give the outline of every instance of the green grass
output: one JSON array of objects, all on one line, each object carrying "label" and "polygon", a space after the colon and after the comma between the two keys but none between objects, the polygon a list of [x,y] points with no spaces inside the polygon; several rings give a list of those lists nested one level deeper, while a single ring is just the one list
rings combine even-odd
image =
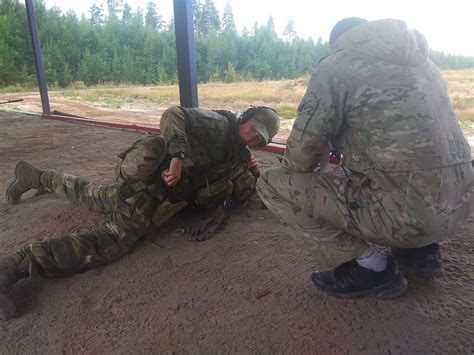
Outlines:
[{"label": "green grass", "polygon": [[37,86],[33,86],[18,84],[14,85],[11,85],[3,87],[0,87],[0,93],[14,93],[31,91],[38,90],[38,88]]},{"label": "green grass", "polygon": [[273,106],[277,111],[280,117],[284,119],[292,119],[296,117],[296,113],[297,105],[279,105],[277,104]]},{"label": "green grass", "polygon": [[453,108],[459,110],[463,110],[467,109],[472,108],[474,107],[474,96],[470,97],[464,97],[456,95],[451,98],[452,100]]},{"label": "green grass", "polygon": [[75,98],[77,96],[75,92],[72,90],[66,89],[62,91],[61,90],[60,95],[66,98]]}]

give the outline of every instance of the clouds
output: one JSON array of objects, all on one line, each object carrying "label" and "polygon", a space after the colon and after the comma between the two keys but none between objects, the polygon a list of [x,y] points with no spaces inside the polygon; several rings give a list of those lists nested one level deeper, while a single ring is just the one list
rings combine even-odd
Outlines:
[{"label": "clouds", "polygon": [[[290,16],[295,22],[295,30],[299,36],[328,39],[331,28],[339,20],[345,17],[355,16],[373,20],[385,18],[397,18],[407,21],[408,25],[421,31],[427,38],[431,48],[454,54],[474,55],[474,40],[470,39],[474,32],[474,27],[471,17],[472,0],[452,0],[448,2],[428,2],[412,0],[383,1],[369,0],[350,1],[346,0],[333,0],[326,2],[311,0],[297,0],[285,1],[263,0],[213,0],[222,15],[225,4],[230,1],[233,9],[237,29],[241,31],[245,25],[250,30],[256,21],[262,25],[267,23],[269,16],[273,16],[277,31],[281,36]],[[79,14],[83,13],[88,16],[88,10],[95,0],[46,0],[47,7],[51,6],[55,3],[64,10],[72,8]],[[170,19],[173,13],[173,0],[155,0],[158,10],[166,20]],[[139,6],[145,10],[148,0],[130,0],[129,4],[135,9]]]}]

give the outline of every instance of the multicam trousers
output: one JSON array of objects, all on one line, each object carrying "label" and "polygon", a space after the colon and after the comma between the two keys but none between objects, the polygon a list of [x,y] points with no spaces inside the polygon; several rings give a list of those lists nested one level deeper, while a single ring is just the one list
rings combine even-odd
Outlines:
[{"label": "multicam trousers", "polygon": [[469,215],[474,194],[472,169],[470,163],[425,171],[381,174],[375,181],[364,175],[353,173],[349,178],[342,175],[294,172],[285,168],[270,169],[263,173],[257,184],[257,190],[264,203],[281,221],[287,225],[299,246],[311,256],[317,266],[322,270],[331,269],[364,253],[369,247],[369,243],[393,247],[420,247],[446,238],[453,229],[464,221]]},{"label": "multicam trousers", "polygon": [[23,251],[37,267],[39,274],[43,276],[64,275],[80,272],[111,261],[120,257],[127,252],[138,239],[142,236],[144,231],[150,224],[150,218],[156,203],[153,194],[153,189],[144,189],[126,197],[122,197],[123,183],[97,184],[88,182],[78,177],[57,172],[45,171],[41,176],[41,185],[49,189],[57,195],[79,205],[84,206],[95,212],[106,213],[108,217],[105,227],[92,231],[77,233],[42,241],[35,242],[25,247]]}]

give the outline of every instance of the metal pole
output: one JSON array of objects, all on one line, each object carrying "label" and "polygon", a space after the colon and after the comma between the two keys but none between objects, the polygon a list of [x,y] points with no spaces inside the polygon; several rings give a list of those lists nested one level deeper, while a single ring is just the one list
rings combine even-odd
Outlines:
[{"label": "metal pole", "polygon": [[194,32],[192,6],[192,0],[174,0],[174,14],[176,41],[178,68],[180,103],[182,107],[198,107],[197,78],[196,58]]},{"label": "metal pole", "polygon": [[44,114],[50,114],[50,108],[47,87],[44,71],[44,68],[42,58],[40,42],[38,34],[38,29],[36,17],[32,0],[25,0],[25,4],[27,13],[28,21],[32,43],[38,82],[40,93],[43,111]]}]

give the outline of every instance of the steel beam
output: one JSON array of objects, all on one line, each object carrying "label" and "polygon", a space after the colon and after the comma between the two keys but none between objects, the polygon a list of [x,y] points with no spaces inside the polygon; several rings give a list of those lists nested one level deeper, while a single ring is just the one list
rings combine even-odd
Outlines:
[{"label": "steel beam", "polygon": [[41,48],[40,42],[38,34],[38,29],[36,17],[32,0],[25,0],[25,4],[27,13],[28,21],[32,43],[35,62],[37,76],[41,99],[43,111],[44,114],[48,114],[51,112],[50,109],[48,93],[46,81],[44,72],[44,68],[42,59]]},{"label": "steel beam", "polygon": [[197,74],[196,57],[192,6],[192,0],[173,0],[174,4],[174,15],[178,69],[180,101],[181,106],[186,107],[198,107],[197,78]]},{"label": "steel beam", "polygon": [[[159,133],[160,129],[156,127],[151,127],[139,125],[129,124],[123,124],[105,121],[99,121],[89,118],[84,118],[65,116],[54,114],[45,114],[40,117],[46,119],[55,120],[65,122],[88,125],[129,130],[141,132],[146,132]],[[256,149],[270,152],[278,154],[283,154],[285,150],[286,145],[277,143],[271,143],[264,147]]]}]

